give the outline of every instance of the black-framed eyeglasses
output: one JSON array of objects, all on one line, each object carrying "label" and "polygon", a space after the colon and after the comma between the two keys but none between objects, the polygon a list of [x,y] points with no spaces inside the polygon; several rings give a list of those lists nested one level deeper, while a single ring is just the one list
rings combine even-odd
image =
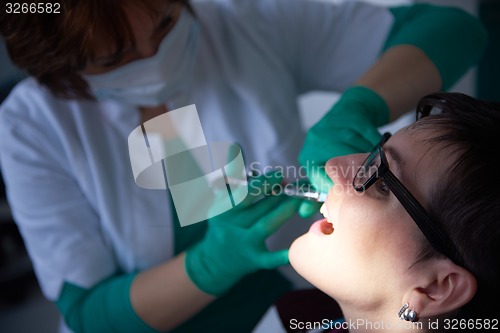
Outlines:
[{"label": "black-framed eyeglasses", "polygon": [[382,179],[391,191],[400,202],[415,222],[429,242],[435,249],[446,256],[458,265],[463,266],[463,259],[452,241],[440,226],[432,219],[430,215],[394,174],[390,170],[384,150],[382,147],[387,141],[391,137],[391,133],[385,133],[382,138],[358,170],[353,180],[353,187],[358,192],[364,192],[379,179]]}]

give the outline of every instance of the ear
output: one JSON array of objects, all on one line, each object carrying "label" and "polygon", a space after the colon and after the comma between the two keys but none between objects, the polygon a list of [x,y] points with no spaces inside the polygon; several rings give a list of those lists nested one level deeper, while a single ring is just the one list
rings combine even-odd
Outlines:
[{"label": "ear", "polygon": [[460,308],[471,300],[475,294],[477,289],[477,282],[474,276],[466,269],[455,264],[450,259],[437,259],[425,262],[427,275],[426,273],[419,282],[420,286],[415,287],[411,290],[407,300],[403,300],[403,303],[408,302],[411,308],[416,311],[419,317],[432,317],[451,312]]}]

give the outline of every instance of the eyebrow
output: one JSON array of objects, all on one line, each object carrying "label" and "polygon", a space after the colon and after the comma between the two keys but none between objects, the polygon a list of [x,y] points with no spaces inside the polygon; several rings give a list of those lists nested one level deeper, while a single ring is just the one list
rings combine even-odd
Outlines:
[{"label": "eyebrow", "polygon": [[98,57],[93,60],[93,63],[97,65],[104,65],[110,63],[119,62],[126,52],[130,51],[130,48],[126,49],[124,48],[120,48],[122,49],[119,49],[115,52],[109,55],[101,57]]},{"label": "eyebrow", "polygon": [[[119,62],[123,58],[126,53],[134,49],[132,47],[128,48],[122,48],[111,54],[101,57],[95,58],[93,62],[97,65],[104,65],[108,63],[115,63]],[[168,5],[161,15],[158,15],[159,19],[154,28],[154,32],[160,31],[168,20],[172,18],[172,14],[176,6]],[[177,22],[177,20],[173,20],[173,24]]]},{"label": "eyebrow", "polygon": [[407,162],[403,159],[402,158],[400,153],[392,147],[390,146],[384,146],[383,148],[387,155],[389,155],[390,159],[394,161],[396,164],[398,169],[401,170],[403,169],[406,163]]}]

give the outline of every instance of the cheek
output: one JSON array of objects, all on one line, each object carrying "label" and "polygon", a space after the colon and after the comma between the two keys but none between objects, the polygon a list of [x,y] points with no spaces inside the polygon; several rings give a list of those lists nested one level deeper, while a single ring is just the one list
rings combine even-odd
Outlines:
[{"label": "cheek", "polygon": [[344,200],[338,208],[335,219],[339,222],[334,232],[336,240],[336,252],[342,251],[347,259],[365,267],[368,267],[374,264],[380,267],[394,264],[391,263],[401,246],[407,242],[410,234],[414,230],[406,227],[412,223],[402,207],[394,200],[384,201],[366,197],[354,196]]},{"label": "cheek", "polygon": [[385,231],[385,223],[389,217],[385,212],[385,208],[381,204],[376,205],[372,200],[367,200],[361,197],[352,196],[343,201],[337,210],[337,216],[334,217],[337,222],[335,230],[336,235],[341,246],[347,251],[354,255],[361,257],[361,260],[371,255],[382,235]]}]

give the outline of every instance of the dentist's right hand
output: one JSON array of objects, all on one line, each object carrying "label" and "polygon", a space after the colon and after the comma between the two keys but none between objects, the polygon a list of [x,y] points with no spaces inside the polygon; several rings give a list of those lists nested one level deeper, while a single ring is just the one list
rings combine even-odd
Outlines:
[{"label": "dentist's right hand", "polygon": [[273,185],[280,184],[281,178],[271,175],[261,175],[263,176],[249,180],[249,194],[239,205],[224,213],[208,220],[208,228],[204,238],[187,251],[185,262],[187,274],[191,280],[198,288],[206,293],[214,295],[221,295],[239,281],[244,276],[260,269],[271,269],[288,263],[288,248],[270,253],[264,241],[283,225],[288,219],[294,215],[300,205],[299,200],[281,196],[271,195],[271,189]]}]

